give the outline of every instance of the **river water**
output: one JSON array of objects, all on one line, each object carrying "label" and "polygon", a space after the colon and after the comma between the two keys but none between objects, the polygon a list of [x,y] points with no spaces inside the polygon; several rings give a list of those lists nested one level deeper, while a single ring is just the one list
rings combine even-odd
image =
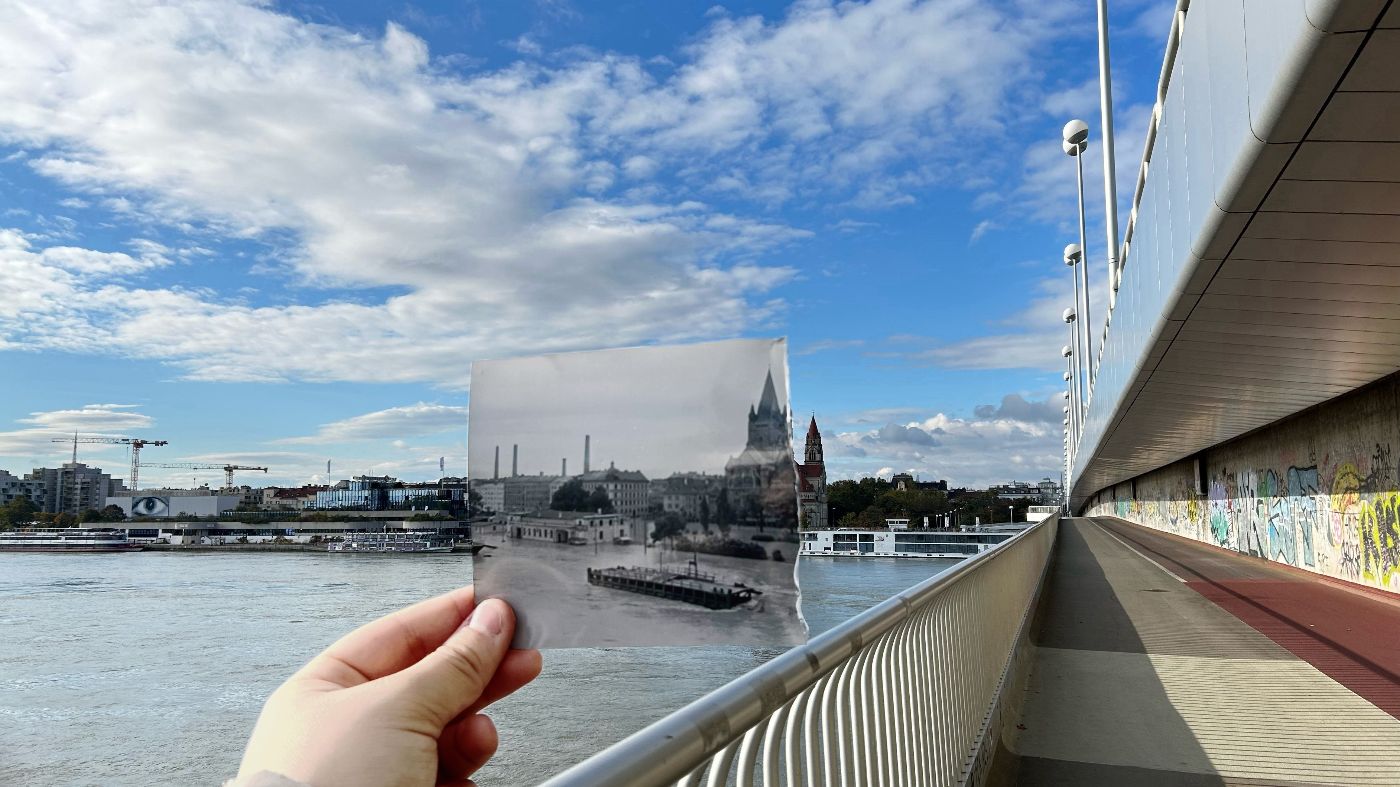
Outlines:
[{"label": "river water", "polygon": [[[229,554],[145,552],[107,555],[0,555],[0,785],[100,785],[104,787],[215,784],[235,773],[245,740],[267,694],[310,657],[351,628],[399,608],[471,581],[471,559],[466,555],[400,556],[339,556],[305,553]],[[534,784],[779,654],[779,648],[681,647],[546,650],[542,677],[489,711],[501,733],[501,751],[476,778],[481,787]],[[804,615],[815,634],[955,563],[941,560],[814,559],[799,563]]]}]

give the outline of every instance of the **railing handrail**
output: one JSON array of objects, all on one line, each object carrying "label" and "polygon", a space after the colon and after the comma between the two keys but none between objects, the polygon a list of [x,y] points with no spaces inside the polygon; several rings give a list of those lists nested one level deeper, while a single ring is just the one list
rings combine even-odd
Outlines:
[{"label": "railing handrail", "polygon": [[887,599],[803,644],[795,647],[543,783],[549,787],[572,785],[653,785],[677,781],[834,669],[975,571],[1011,552],[1014,546],[1047,525],[1054,516],[1033,524],[1004,542]]}]

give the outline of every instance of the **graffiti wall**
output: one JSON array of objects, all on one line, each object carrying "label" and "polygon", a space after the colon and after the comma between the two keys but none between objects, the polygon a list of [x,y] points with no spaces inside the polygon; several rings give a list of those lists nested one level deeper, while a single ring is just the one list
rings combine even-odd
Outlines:
[{"label": "graffiti wall", "polygon": [[1349,581],[1400,592],[1400,472],[1393,446],[1400,445],[1400,377],[1394,377],[1203,453],[1200,467],[1192,460],[1184,460],[1096,493],[1087,509],[1090,516],[1109,515],[1246,554],[1262,557]]}]

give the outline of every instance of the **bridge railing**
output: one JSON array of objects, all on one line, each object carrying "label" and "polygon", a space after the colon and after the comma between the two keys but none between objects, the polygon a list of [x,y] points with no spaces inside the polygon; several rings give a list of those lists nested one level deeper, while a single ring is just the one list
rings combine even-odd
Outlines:
[{"label": "bridge railing", "polygon": [[1014,665],[1048,561],[1059,519],[1052,516],[999,545],[905,591],[776,658],[546,782],[551,787],[582,785],[682,785],[686,787],[734,785],[947,785],[968,783],[987,768],[1002,726],[999,698]]}]

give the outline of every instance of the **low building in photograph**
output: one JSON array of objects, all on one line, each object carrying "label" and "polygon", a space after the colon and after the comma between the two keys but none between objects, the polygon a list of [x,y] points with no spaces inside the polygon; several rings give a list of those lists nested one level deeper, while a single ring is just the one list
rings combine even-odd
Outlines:
[{"label": "low building in photograph", "polygon": [[634,523],[629,522],[627,517],[619,513],[607,514],[593,514],[544,510],[533,514],[513,514],[506,517],[507,536],[513,538],[561,543],[577,543],[610,542],[614,539],[627,538],[638,540],[634,533]]}]

